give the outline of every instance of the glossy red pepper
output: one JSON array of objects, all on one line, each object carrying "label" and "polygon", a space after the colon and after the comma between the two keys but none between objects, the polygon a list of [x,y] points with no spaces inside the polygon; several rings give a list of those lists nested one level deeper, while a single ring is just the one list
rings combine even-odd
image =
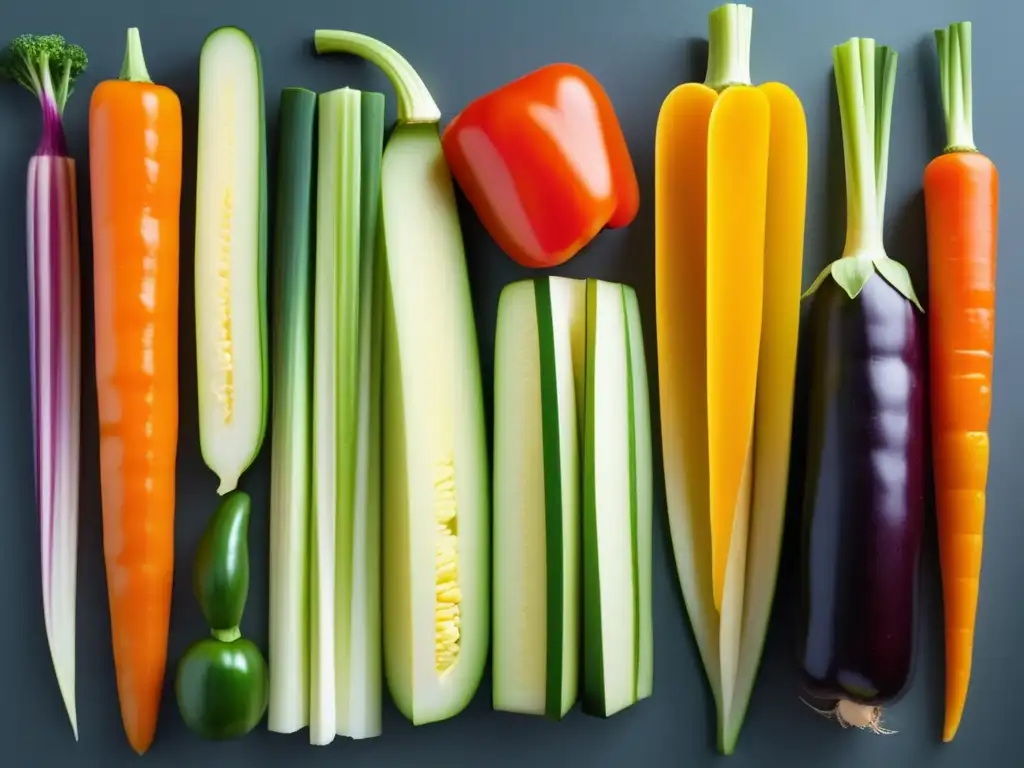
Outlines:
[{"label": "glossy red pepper", "polygon": [[545,66],[473,101],[445,128],[442,139],[445,156],[453,176],[489,233],[509,257],[527,267],[541,268],[559,265],[573,257],[605,227],[616,228],[631,224],[639,208],[638,182],[628,148],[608,95],[594,77],[577,65],[559,63]]}]

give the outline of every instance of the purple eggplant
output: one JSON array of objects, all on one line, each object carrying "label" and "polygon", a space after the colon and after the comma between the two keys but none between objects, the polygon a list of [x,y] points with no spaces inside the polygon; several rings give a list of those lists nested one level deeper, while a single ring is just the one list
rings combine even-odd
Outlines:
[{"label": "purple eggplant", "polygon": [[918,565],[924,518],[924,360],[919,315],[913,304],[879,275],[872,276],[854,300],[830,280],[816,292],[810,320],[813,326],[808,462],[802,525],[802,671],[809,694],[822,699],[845,699],[872,706],[895,702],[909,683],[914,652]]},{"label": "purple eggplant", "polygon": [[[889,128],[897,55],[871,40],[854,38],[833,49],[847,172],[847,239],[843,257],[826,267],[807,293],[812,294],[807,464],[802,515],[800,658],[805,689],[815,698],[838,702],[832,712],[848,723],[877,730],[881,706],[895,702],[910,686],[915,652],[918,580],[925,502],[925,366],[920,307],[907,270],[885,253],[882,236]],[[874,99],[864,99],[863,83],[878,89]]]}]

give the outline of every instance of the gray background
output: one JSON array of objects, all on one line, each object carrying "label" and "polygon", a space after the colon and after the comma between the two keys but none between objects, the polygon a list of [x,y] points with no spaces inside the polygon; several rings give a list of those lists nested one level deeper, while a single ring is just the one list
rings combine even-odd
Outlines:
[{"label": "gray background", "polygon": [[[967,17],[975,23],[974,77],[976,139],[1002,171],[1001,253],[990,500],[973,685],[961,732],[951,747],[940,744],[943,688],[940,600],[932,518],[927,533],[917,675],[912,691],[888,713],[889,738],[845,730],[818,717],[800,702],[794,653],[795,527],[787,531],[779,593],[760,675],[733,765],[861,765],[867,757],[881,765],[1016,765],[1018,688],[1024,683],[1024,665],[1018,657],[1024,621],[1020,598],[1023,480],[1010,449],[1024,426],[1021,310],[1013,295],[1024,287],[1024,264],[1015,253],[1023,232],[1020,73],[1014,62],[1024,10],[1002,0],[866,0],[847,4],[809,0],[763,0],[755,5],[752,65],[755,80],[783,79],[798,92],[807,110],[810,138],[810,178],[804,284],[842,251],[844,204],[841,150],[829,47],[854,35],[875,37],[900,51],[889,176],[887,241],[890,254],[907,262],[920,294],[926,295],[921,173],[943,140],[931,28]],[[590,69],[607,88],[621,119],[639,175],[643,207],[631,229],[606,233],[560,272],[626,281],[638,288],[643,310],[653,387],[657,387],[653,309],[653,144],[658,107],[674,85],[704,76],[708,0],[518,0],[514,2],[381,0],[180,0],[152,3],[124,0],[6,0],[0,4],[0,36],[25,32],[60,32],[86,47],[92,63],[67,108],[68,139],[87,189],[87,115],[90,90],[119,71],[126,26],[140,26],[150,73],[176,90],[183,101],[186,135],[181,312],[181,415],[176,533],[176,573],[168,677],[184,647],[206,631],[188,583],[194,545],[216,501],[214,476],[202,465],[197,436],[191,254],[198,53],[205,34],[220,24],[239,24],[252,34],[263,54],[272,164],[279,90],[297,84],[321,91],[342,85],[387,90],[391,116],[395,103],[379,70],[337,57],[317,59],[310,48],[314,28],[349,28],[381,37],[403,52],[426,80],[447,119],[474,97],[545,63],[568,59]],[[28,94],[13,86],[0,89],[0,351],[0,487],[3,491],[0,574],[0,749],[16,766],[137,764],[122,732],[113,672],[102,556],[92,354],[90,241],[83,225],[85,344],[77,687],[81,741],[75,745],[58,693],[46,645],[39,589],[38,524],[33,502],[29,403],[24,225],[25,168],[39,136],[39,110]],[[150,766],[181,765],[187,759],[229,765],[492,765],[709,765],[715,761],[712,704],[685,615],[671,562],[659,479],[655,536],[656,683],[654,697],[604,722],[574,712],[561,724],[491,712],[487,678],[469,709],[449,722],[413,729],[387,701],[383,737],[313,749],[305,732],[286,737],[258,730],[240,743],[207,744],[184,730],[167,684],[156,741],[144,761]],[[485,380],[489,393],[496,300],[503,285],[526,274],[496,249],[469,210],[463,211]],[[268,442],[241,485],[254,496],[252,589],[243,631],[266,648]],[[81,195],[81,221],[89,222],[89,196]],[[799,440],[794,457],[798,471],[803,451]]]}]

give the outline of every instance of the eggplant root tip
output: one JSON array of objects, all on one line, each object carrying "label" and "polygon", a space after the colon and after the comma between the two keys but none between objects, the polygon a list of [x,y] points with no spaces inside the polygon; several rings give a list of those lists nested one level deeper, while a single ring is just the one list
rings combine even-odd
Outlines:
[{"label": "eggplant root tip", "polygon": [[882,708],[863,705],[847,700],[841,700],[833,707],[829,709],[820,709],[814,706],[801,697],[803,703],[818,714],[828,719],[836,720],[844,729],[852,726],[862,730],[869,730],[875,734],[884,735],[896,734],[896,731],[885,728],[881,725]]}]

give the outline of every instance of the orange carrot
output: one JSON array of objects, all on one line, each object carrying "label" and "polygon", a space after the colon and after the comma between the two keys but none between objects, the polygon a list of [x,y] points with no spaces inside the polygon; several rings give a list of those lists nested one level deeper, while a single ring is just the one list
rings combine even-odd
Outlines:
[{"label": "orange carrot", "polygon": [[164,680],[173,570],[173,533],[178,422],[178,342],[179,223],[182,128],[180,102],[172,90],[149,81],[137,30],[131,28],[120,79],[101,82],[92,95],[89,124],[94,255],[96,372],[100,436],[100,459],[104,546],[115,665],[122,720],[130,745],[140,754],[148,750],[154,736]]},{"label": "orange carrot", "polygon": [[945,618],[946,670],[946,709],[943,741],[950,742],[957,731],[966,701],[971,667],[979,589],[989,455],[989,431],[994,343],[996,252],[998,203],[998,173],[994,163],[975,148],[973,136],[971,94],[971,23],[961,22],[936,32],[947,133],[946,150],[926,167],[923,184],[926,209],[929,277],[931,404],[934,477]]}]

